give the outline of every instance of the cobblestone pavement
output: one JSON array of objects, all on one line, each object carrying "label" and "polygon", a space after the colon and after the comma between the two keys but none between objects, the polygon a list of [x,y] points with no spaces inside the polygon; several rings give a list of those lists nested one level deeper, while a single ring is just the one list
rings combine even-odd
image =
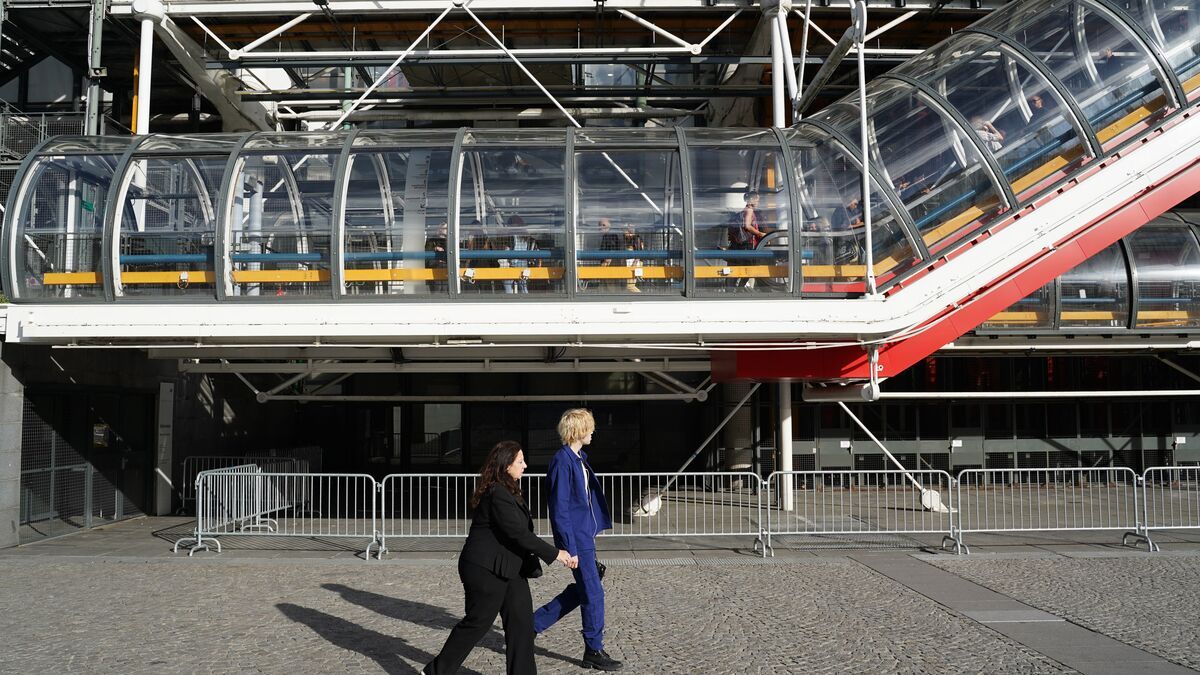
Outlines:
[{"label": "cobblestone pavement", "polygon": [[1193,669],[1200,669],[1200,562],[1194,556],[1157,555],[1072,559],[1033,559],[937,558],[932,563],[946,570],[1027,604],[1063,617],[1080,625]]},{"label": "cobblestone pavement", "polygon": [[[108,673],[244,671],[270,673],[362,671],[414,672],[437,651],[462,610],[462,592],[453,563],[238,559],[226,556],[201,559],[76,558],[53,556],[0,556],[0,672],[21,673],[56,670]],[[626,563],[609,566],[608,591],[610,651],[637,673],[770,673],[1067,672],[1062,666],[844,557],[774,561],[723,559],[701,564]],[[538,665],[541,673],[576,673],[582,650],[575,614],[538,639]],[[503,673],[503,644],[498,625],[465,663],[471,673]],[[558,567],[533,583],[535,603],[551,598],[570,577]],[[1173,579],[1193,581],[1190,598],[1194,606],[1197,557],[1187,572],[1165,558],[1158,568]],[[1113,561],[1079,561],[1085,578],[1100,579]],[[1133,578],[1132,568],[1146,563],[1141,558],[1117,569]],[[955,566],[957,570],[990,572],[993,566]],[[1116,608],[1115,600],[1096,594],[1092,601]],[[1049,574],[1050,586],[1065,576]]]}]

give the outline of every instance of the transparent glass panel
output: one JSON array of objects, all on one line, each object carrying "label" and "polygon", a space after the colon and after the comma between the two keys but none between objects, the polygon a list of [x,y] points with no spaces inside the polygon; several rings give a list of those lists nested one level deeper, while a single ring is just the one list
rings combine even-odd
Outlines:
[{"label": "transparent glass panel", "polygon": [[[987,175],[982,158],[971,141],[953,120],[934,109],[910,85],[895,81],[885,81],[867,96],[875,140],[872,161],[879,164],[906,207],[931,253],[936,253],[988,221],[1000,211],[1002,203]],[[857,143],[859,136],[857,115],[829,116],[829,121],[844,125],[841,129],[851,141]]]},{"label": "transparent glass panel", "polygon": [[1126,264],[1118,242],[1110,246],[1062,276],[1061,327],[1089,327],[1122,328],[1127,326],[1129,306],[1128,281]]},{"label": "transparent glass panel", "polygon": [[647,128],[623,128],[619,129],[603,128],[586,128],[575,130],[575,145],[577,150],[585,150],[587,145],[595,144],[634,145],[640,147],[647,144],[677,145],[678,137],[673,128],[649,127]]},{"label": "transparent glass panel", "polygon": [[79,152],[93,152],[99,154],[118,154],[128,149],[131,144],[140,138],[135,136],[71,136],[65,137],[52,138],[39,153],[43,155],[54,153]]},{"label": "transparent glass panel", "polygon": [[118,213],[119,231],[119,295],[165,297],[215,297],[214,247],[216,228],[216,205],[227,160],[226,156],[147,158],[135,159],[130,165],[123,203]]},{"label": "transparent glass panel", "polygon": [[785,169],[781,151],[768,147],[750,148],[690,146],[689,150],[694,218],[696,288],[703,293],[785,293],[791,290],[791,261],[787,245],[778,245],[780,235],[769,237],[772,233],[787,233],[790,228],[790,206],[784,174]]},{"label": "transparent glass panel", "polygon": [[1055,283],[1051,281],[1026,297],[990,318],[987,322],[981,325],[981,329],[1007,329],[1022,330],[1051,328],[1053,324],[1052,308]]},{"label": "transparent glass panel", "polygon": [[706,146],[723,145],[745,146],[758,145],[778,146],[778,141],[774,133],[770,129],[740,128],[703,128],[699,129],[687,129],[686,134],[689,145],[702,145]]},{"label": "transparent glass panel", "polygon": [[[790,130],[787,135],[792,151],[804,220],[801,242],[801,271],[805,293],[865,293],[865,237],[861,209],[861,172],[857,165],[849,160],[847,151],[818,129],[803,124],[799,129]],[[877,282],[882,284],[911,267],[918,259],[908,236],[877,190],[873,190],[872,209],[873,264]]]},{"label": "transparent glass panel", "polygon": [[529,129],[470,129],[464,136],[463,145],[484,144],[555,144],[561,147],[565,147],[566,139],[566,133],[564,129],[558,128],[546,128],[542,129],[533,128]]},{"label": "transparent glass panel", "polygon": [[230,217],[230,248],[234,295],[251,297],[267,295],[278,296],[328,294],[329,283],[332,197],[334,188],[333,170],[338,155],[325,154],[287,153],[283,154],[249,154],[240,159],[232,182],[234,192]]},{"label": "transparent glass panel", "polygon": [[23,296],[34,299],[102,297],[102,250],[103,220],[107,205],[108,192],[119,155],[68,155],[64,156],[42,156],[31,166],[20,203],[15,206],[17,234],[16,247],[18,258],[16,269]]},{"label": "transparent glass panel", "polygon": [[1200,249],[1190,228],[1185,225],[1152,223],[1137,230],[1126,238],[1138,279],[1138,311],[1135,326],[1139,328],[1159,328],[1194,327],[1200,324]]},{"label": "transparent glass panel", "polygon": [[447,191],[450,151],[449,147],[401,149],[383,152],[357,152],[351,156],[346,201],[344,246],[346,292],[350,295],[416,295],[443,294],[447,292]]},{"label": "transparent glass panel", "polygon": [[377,146],[395,145],[402,146],[424,146],[435,145],[452,146],[457,134],[456,130],[444,129],[401,129],[397,130],[363,130],[357,134],[353,143],[354,148]]},{"label": "transparent glass panel", "polygon": [[1030,195],[1062,177],[1081,163],[1088,146],[1071,123],[1070,110],[1049,83],[1039,72],[1027,66],[1014,51],[987,36],[964,34],[949,39],[897,69],[931,85],[963,115],[996,159],[1017,196]]},{"label": "transparent glass panel", "polygon": [[240,134],[204,134],[185,136],[164,136],[154,135],[149,137],[138,146],[136,153],[159,151],[177,151],[210,154],[223,151],[227,154],[235,150],[244,136]]},{"label": "transparent glass panel", "polygon": [[1142,129],[1146,118],[1165,109],[1167,99],[1157,78],[1153,61],[1142,45],[1129,30],[1113,22],[1109,16],[1084,3],[1073,0],[1050,0],[1042,2],[1015,3],[996,10],[977,25],[1011,35],[1044,61],[1074,97],[1105,148],[1121,142],[1129,132]]},{"label": "transparent glass panel", "polygon": [[460,292],[470,295],[543,293],[565,293],[564,273],[566,237],[564,183],[564,149],[555,147],[517,147],[464,149],[461,164],[461,185],[458,228]]},{"label": "transparent glass panel", "polygon": [[1137,20],[1164,54],[1168,62],[1179,78],[1190,99],[1200,94],[1200,4],[1193,2],[1180,2],[1176,0],[1127,0],[1119,4]]},{"label": "transparent glass panel", "polygon": [[577,219],[575,231],[578,266],[578,292],[589,294],[658,294],[681,295],[683,290],[683,231],[681,171],[678,153],[672,150],[619,151],[579,151],[575,154]]},{"label": "transparent glass panel", "polygon": [[322,148],[330,151],[342,147],[345,143],[345,132],[265,132],[253,135],[247,142],[245,146],[246,150],[302,150],[310,148]]}]

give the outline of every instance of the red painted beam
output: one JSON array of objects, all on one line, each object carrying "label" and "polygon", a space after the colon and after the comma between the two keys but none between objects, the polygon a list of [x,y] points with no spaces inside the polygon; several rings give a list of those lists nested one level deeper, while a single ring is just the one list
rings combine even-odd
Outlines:
[{"label": "red painted beam", "polygon": [[[879,377],[893,377],[985,321],[1194,194],[1200,184],[1200,161],[1160,183],[1149,187],[1131,200],[1064,239],[1055,249],[1013,271],[1009,276],[997,280],[928,322],[910,337],[880,346]],[[751,380],[755,381],[869,379],[869,364],[865,350],[858,346],[841,346],[822,349],[767,351],[745,350],[712,352],[711,357],[713,378],[718,381]]]}]

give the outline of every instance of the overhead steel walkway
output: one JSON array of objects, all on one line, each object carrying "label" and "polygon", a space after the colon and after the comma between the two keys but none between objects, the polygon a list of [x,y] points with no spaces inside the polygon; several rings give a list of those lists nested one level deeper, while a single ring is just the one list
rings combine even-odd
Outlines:
[{"label": "overhead steel walkway", "polygon": [[[629,128],[405,130],[119,138],[53,138],[28,157],[8,201],[3,234],[8,341],[78,344],[495,344],[710,347],[723,377],[861,379],[891,375],[1001,311],[1197,191],[1200,175],[1200,8],[1194,3],[1039,0],[1010,4],[868,85],[871,252],[862,218],[858,108],[848,98],[787,130]],[[743,242],[743,222],[766,235]]]}]

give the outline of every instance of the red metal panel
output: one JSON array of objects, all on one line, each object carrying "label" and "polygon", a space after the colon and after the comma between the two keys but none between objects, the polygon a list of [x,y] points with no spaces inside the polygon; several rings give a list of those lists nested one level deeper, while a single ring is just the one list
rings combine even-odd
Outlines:
[{"label": "red metal panel", "polygon": [[[962,301],[959,306],[936,317],[908,338],[881,346],[879,355],[880,377],[894,376],[1009,306],[1194,194],[1200,182],[1200,161],[1157,185],[1149,186],[1133,200],[1069,235],[1055,250],[1045,252],[1042,257],[1013,269],[1010,274]],[[825,349],[774,351],[725,351],[712,354],[713,376],[716,381],[751,380],[756,381],[869,379],[869,363],[865,350],[858,346],[841,346]]]}]

